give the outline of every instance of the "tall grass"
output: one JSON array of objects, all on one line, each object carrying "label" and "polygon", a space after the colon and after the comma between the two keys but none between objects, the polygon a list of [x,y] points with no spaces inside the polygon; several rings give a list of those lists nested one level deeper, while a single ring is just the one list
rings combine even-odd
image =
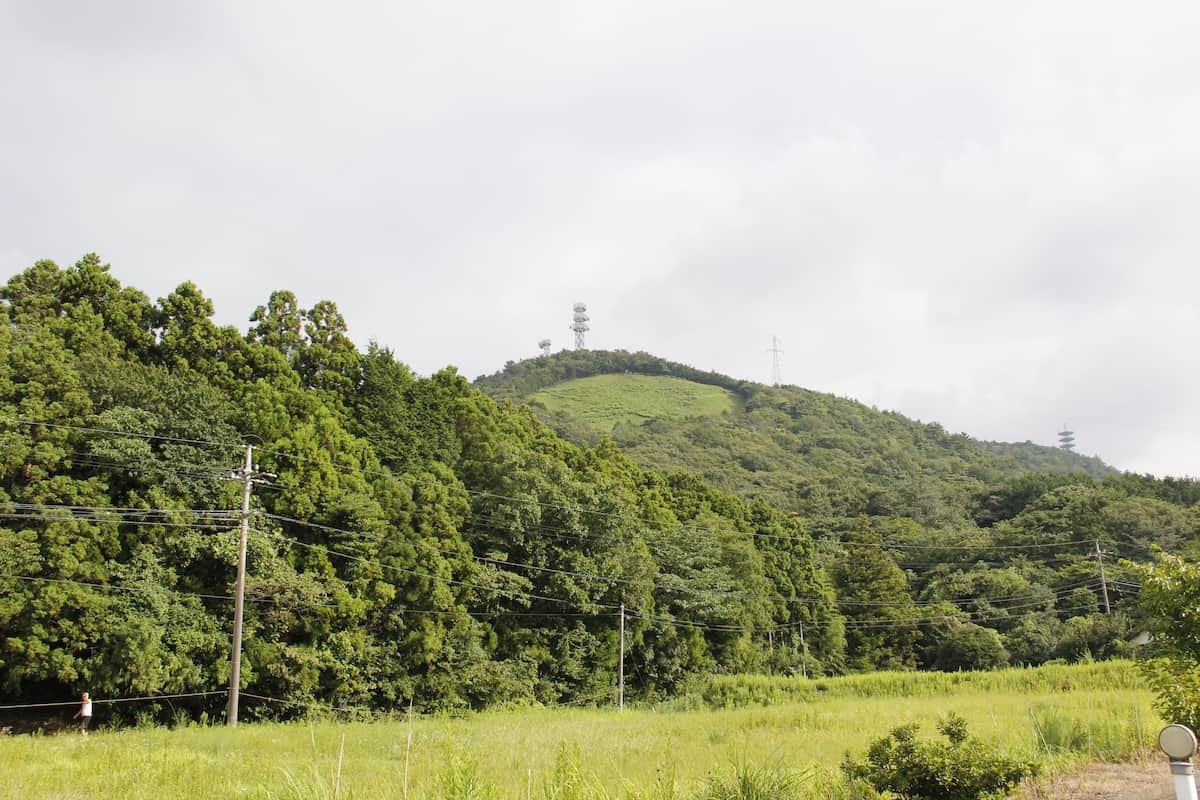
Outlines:
[{"label": "tall grass", "polygon": [[1151,732],[1145,728],[1139,708],[1106,708],[1094,709],[1088,714],[1068,714],[1060,710],[1030,709],[1031,719],[1038,742],[1049,756],[1069,754],[1082,756],[1091,761],[1120,762],[1146,758],[1152,745]]},{"label": "tall grass", "polygon": [[860,757],[870,740],[903,723],[918,722],[927,731],[950,709],[966,718],[972,733],[1016,755],[1035,757],[1058,767],[1085,759],[1126,757],[1157,726],[1147,689],[1126,688],[1121,666],[1091,665],[1042,671],[1036,686],[1011,676],[927,676],[863,676],[825,681],[827,688],[799,702],[712,709],[521,709],[418,719],[407,721],[250,724],[233,729],[213,728],[99,730],[86,740],[77,735],[0,737],[0,784],[6,796],[30,799],[120,797],[135,800],[174,798],[259,798],[369,800],[407,797],[411,800],[705,800],[849,797],[837,767],[848,751]]},{"label": "tall grass", "polygon": [[695,800],[790,800],[808,794],[807,789],[814,776],[814,769],[801,770],[791,769],[780,763],[756,765],[741,761],[736,762],[729,773],[718,773],[709,778]]},{"label": "tall grass", "polygon": [[1130,661],[1108,661],[1073,665],[1049,665],[1031,668],[1014,668],[992,671],[942,673],[938,672],[885,672],[812,680],[797,676],[713,675],[670,705],[676,708],[735,708],[762,706],[840,698],[946,697],[967,692],[1024,692],[1034,694],[1046,692],[1070,692],[1105,689],[1145,689],[1145,681]]}]

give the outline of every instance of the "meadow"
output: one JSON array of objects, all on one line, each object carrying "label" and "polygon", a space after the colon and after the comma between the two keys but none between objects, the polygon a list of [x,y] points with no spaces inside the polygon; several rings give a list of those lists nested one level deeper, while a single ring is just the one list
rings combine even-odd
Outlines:
[{"label": "meadow", "polygon": [[792,779],[793,797],[849,797],[837,766],[848,752],[860,756],[870,740],[905,722],[918,722],[929,737],[938,719],[951,709],[966,719],[973,734],[1013,754],[1039,758],[1050,775],[1084,761],[1123,761],[1143,755],[1160,725],[1131,663],[1111,662],[962,674],[913,673],[869,675],[815,681],[744,677],[716,678],[684,698],[656,707],[617,709],[511,708],[464,715],[347,723],[329,719],[222,727],[100,729],[86,739],[77,735],[0,737],[0,788],[6,796],[28,798],[334,798],[425,798],[549,800],[714,798],[712,780],[759,769]]},{"label": "meadow", "polygon": [[732,413],[739,408],[739,399],[731,392],[722,388],[667,376],[651,376],[635,374],[604,374],[568,381],[543,389],[529,399],[552,411],[560,411],[581,419],[597,430],[610,434],[618,424],[638,425],[650,419],[682,419],[690,417],[718,417],[727,412]]}]

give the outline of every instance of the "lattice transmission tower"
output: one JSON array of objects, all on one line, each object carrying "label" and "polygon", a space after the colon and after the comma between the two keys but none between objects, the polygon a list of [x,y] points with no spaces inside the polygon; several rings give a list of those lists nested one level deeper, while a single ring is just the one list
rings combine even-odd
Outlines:
[{"label": "lattice transmission tower", "polygon": [[781,370],[781,361],[780,357],[783,353],[779,346],[779,339],[773,335],[772,340],[772,345],[768,350],[772,355],[772,386],[780,386],[782,381]]}]

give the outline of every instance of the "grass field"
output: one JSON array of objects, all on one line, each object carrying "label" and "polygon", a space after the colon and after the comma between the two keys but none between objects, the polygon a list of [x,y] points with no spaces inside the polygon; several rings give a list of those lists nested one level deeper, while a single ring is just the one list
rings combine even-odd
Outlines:
[{"label": "grass field", "polygon": [[778,704],[728,709],[525,709],[492,711],[459,718],[417,718],[410,728],[403,720],[342,724],[332,721],[245,725],[233,731],[221,727],[98,731],[86,740],[76,735],[0,738],[0,786],[6,796],[28,798],[329,798],[341,752],[340,798],[403,798],[407,756],[408,798],[583,800],[588,798],[666,800],[696,797],[711,775],[731,773],[735,764],[765,766],[801,776],[802,797],[845,797],[837,766],[848,750],[860,756],[868,740],[903,722],[919,721],[930,736],[937,718],[952,709],[966,718],[973,733],[1013,753],[1039,757],[1052,771],[1082,760],[1121,760],[1151,740],[1159,724],[1131,665],[1120,663],[978,674],[953,681],[956,676],[910,674],[825,680],[826,690],[800,702],[777,697]]},{"label": "grass field", "polygon": [[629,374],[608,374],[567,381],[545,389],[532,396],[530,400],[541,404],[550,410],[566,412],[603,432],[611,432],[617,424],[639,424],[650,418],[675,419],[716,416],[737,410],[738,402],[734,394],[724,389],[672,377]]}]

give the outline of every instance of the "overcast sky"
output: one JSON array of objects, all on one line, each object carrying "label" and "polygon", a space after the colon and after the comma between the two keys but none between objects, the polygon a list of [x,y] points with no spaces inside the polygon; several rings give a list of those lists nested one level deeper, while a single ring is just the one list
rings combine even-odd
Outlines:
[{"label": "overcast sky", "polygon": [[240,325],[275,288],[291,288],[304,304],[336,300],[361,345],[375,338],[424,375],[451,363],[471,378],[536,353],[539,338],[568,347],[572,302],[589,303],[592,347],[637,349],[743,378],[769,381],[771,336],[781,339],[784,382],[848,396],[981,438],[1051,443],[1065,421],[1076,431],[1080,450],[1128,470],[1200,475],[1200,372],[1197,368],[1200,226],[1200,12],[1193,3],[747,2],[551,2],[209,3],[0,1],[0,269],[6,277],[45,257],[66,265],[92,250],[111,263],[117,277],[157,298],[190,279],[216,302],[218,321]]}]

